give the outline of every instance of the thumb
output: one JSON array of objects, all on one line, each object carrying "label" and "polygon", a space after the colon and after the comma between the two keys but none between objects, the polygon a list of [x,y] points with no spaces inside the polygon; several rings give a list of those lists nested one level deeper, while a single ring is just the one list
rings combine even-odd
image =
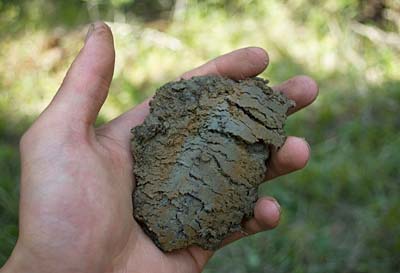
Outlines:
[{"label": "thumb", "polygon": [[110,28],[104,23],[98,22],[90,25],[84,46],[70,67],[64,80],[59,90],[46,110],[44,114],[49,114],[53,117],[66,123],[75,123],[79,122],[87,126],[91,126],[94,122],[102,105],[106,99],[113,74],[115,59],[115,55],[113,41],[113,37]]}]

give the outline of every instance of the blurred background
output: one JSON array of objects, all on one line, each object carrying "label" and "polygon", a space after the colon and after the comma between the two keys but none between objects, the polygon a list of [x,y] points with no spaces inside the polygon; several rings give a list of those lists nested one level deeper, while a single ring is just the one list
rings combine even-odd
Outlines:
[{"label": "blurred background", "polygon": [[206,272],[284,272],[307,273],[332,272],[400,272],[400,8],[400,0],[263,0],[196,0],[83,0],[57,1],[33,0],[0,0],[0,266],[7,259],[17,239],[19,164],[18,143],[21,135],[49,102],[62,80],[67,68],[82,45],[89,23],[99,19],[107,21],[114,32],[117,56],[114,78],[109,97],[99,117],[99,123],[107,121],[135,105],[154,92],[155,88],[213,57],[240,47],[252,45],[267,49],[271,59],[269,68],[261,75],[275,84],[297,74],[309,74],[320,83],[320,96],[314,104],[289,119],[286,127],[288,133],[306,138],[312,146],[312,158],[305,170],[278,179],[261,187],[259,193],[273,195],[281,202],[283,213],[280,226],[276,230],[257,235],[234,244],[217,253],[208,266]]}]

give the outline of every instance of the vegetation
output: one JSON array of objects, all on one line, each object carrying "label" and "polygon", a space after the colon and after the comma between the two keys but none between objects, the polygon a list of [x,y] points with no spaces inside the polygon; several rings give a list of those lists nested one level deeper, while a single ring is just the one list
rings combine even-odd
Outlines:
[{"label": "vegetation", "polygon": [[17,237],[19,161],[18,150],[19,137],[51,99],[57,89],[68,66],[82,44],[88,22],[98,19],[109,21],[115,36],[117,60],[114,78],[109,98],[101,114],[99,122],[107,121],[136,104],[152,93],[156,87],[185,71],[213,57],[239,47],[253,45],[265,47],[270,55],[270,66],[262,75],[275,84],[297,74],[309,74],[320,83],[320,96],[313,106],[289,118],[287,130],[290,134],[303,136],[310,142],[313,151],[311,161],[305,170],[278,179],[263,186],[259,193],[276,196],[282,205],[283,215],[280,226],[276,229],[238,242],[217,253],[208,266],[206,272],[316,272],[400,272],[400,167],[400,53],[400,6],[397,0],[376,1],[370,0],[287,0],[283,1],[241,0],[234,1],[222,0],[199,1],[193,0],[159,1],[121,0],[52,1],[36,0],[0,0],[0,266],[8,258]]}]

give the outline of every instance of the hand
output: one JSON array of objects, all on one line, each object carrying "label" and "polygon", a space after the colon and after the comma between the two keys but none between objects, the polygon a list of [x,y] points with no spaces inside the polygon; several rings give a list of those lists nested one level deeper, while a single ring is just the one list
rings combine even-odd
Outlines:
[{"label": "hand", "polygon": [[[104,23],[96,23],[89,31],[85,45],[72,65],[54,99],[22,138],[20,147],[22,164],[20,206],[20,235],[13,253],[1,272],[75,272],[200,272],[213,253],[194,246],[170,253],[162,253],[143,232],[132,216],[132,206],[131,193],[135,187],[132,172],[132,157],[130,153],[130,128],[142,123],[149,111],[148,100],[99,128],[93,126],[99,111],[106,98],[113,73],[114,63],[114,51],[112,33]],[[182,79],[197,75],[214,74],[237,79],[255,76],[264,70],[268,63],[268,57],[264,50],[257,48],[244,48],[219,57],[183,75]],[[283,147],[271,157],[268,179],[297,170],[305,166],[309,157],[309,146],[303,139],[289,136]],[[280,215],[279,204],[272,197],[262,197],[256,204],[254,218],[244,223],[244,229],[250,234],[273,228],[278,224]],[[297,106],[292,113],[310,104],[316,97],[319,88],[313,80],[304,76],[298,76],[274,87],[296,101]],[[225,240],[225,245],[246,235],[237,232]]]}]

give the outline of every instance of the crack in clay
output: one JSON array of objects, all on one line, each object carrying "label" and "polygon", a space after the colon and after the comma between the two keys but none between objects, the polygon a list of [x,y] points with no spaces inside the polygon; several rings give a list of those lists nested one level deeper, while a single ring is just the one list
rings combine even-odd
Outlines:
[{"label": "crack in clay", "polygon": [[257,189],[264,179],[271,147],[280,148],[285,140],[283,128],[287,110],[295,105],[278,91],[272,90],[262,78],[253,78],[239,81],[213,76],[202,76],[168,83],[159,88],[150,104],[150,114],[141,125],[133,128],[132,149],[136,187],[133,194],[134,216],[146,233],[161,250],[170,251],[196,245],[206,249],[216,250],[225,238],[234,232],[240,231],[242,221],[252,216],[257,196]]},{"label": "crack in clay", "polygon": [[[229,182],[236,185],[238,187],[246,186],[249,187],[251,186],[251,183],[246,183],[246,184],[238,182],[237,182],[228,174],[224,171],[222,166],[221,164],[215,155],[212,155],[212,156],[214,160],[217,165],[220,172],[224,177],[228,178]],[[247,180],[246,182],[248,182]]]},{"label": "crack in clay", "polygon": [[[267,125],[262,121],[251,113],[252,112],[248,110],[243,107],[237,103],[236,102],[232,102],[234,106],[235,106],[242,111],[253,120],[263,126],[271,130],[275,130],[280,128],[278,127],[272,127]],[[249,108],[257,110],[256,108],[250,107]],[[261,114],[263,114],[264,113],[258,112]]]}]

